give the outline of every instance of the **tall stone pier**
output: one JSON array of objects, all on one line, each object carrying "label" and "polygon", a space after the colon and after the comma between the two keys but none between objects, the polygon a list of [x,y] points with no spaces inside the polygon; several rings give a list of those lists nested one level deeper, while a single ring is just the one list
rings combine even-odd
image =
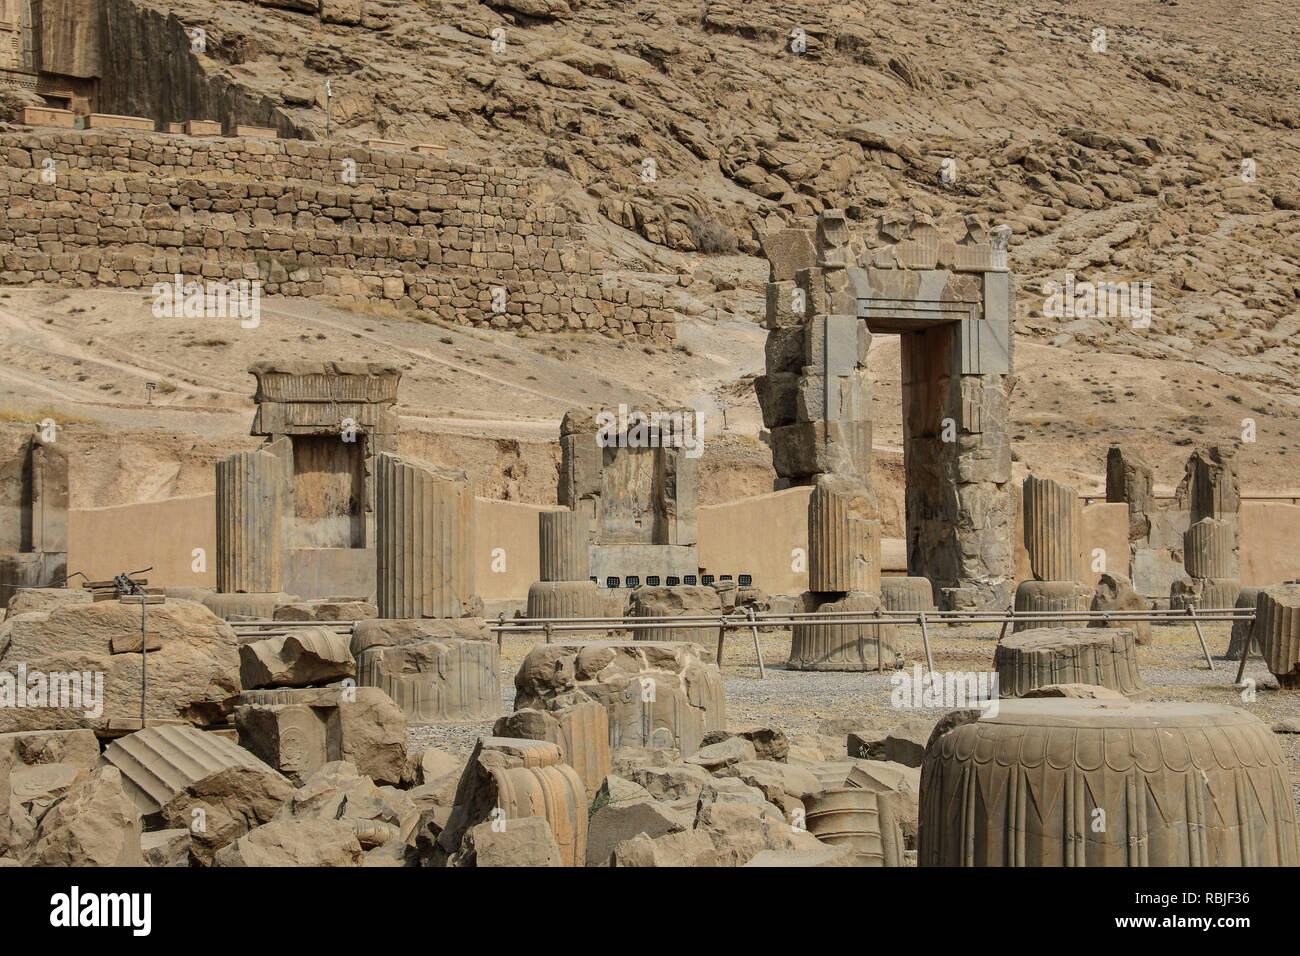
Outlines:
[{"label": "tall stone pier", "polygon": [[216,574],[218,591],[224,593],[256,593],[279,592],[282,586],[282,557],[287,508],[291,507],[292,475],[288,450],[282,442],[253,451],[235,453],[216,463]]},{"label": "tall stone pier", "polygon": [[1009,227],[986,228],[976,217],[967,217],[963,235],[946,238],[926,216],[883,215],[872,224],[851,225],[841,210],[827,210],[804,242],[791,242],[789,229],[764,247],[773,268],[767,291],[767,369],[755,384],[771,443],[778,488],[815,484],[819,474],[856,475],[869,489],[872,441],[871,388],[866,358],[873,334],[900,334],[908,573],[930,579],[940,608],[1005,608],[1012,594],[1015,499],[1006,426],[1011,385],[1014,296],[1008,261]]},{"label": "tall stone pier", "polygon": [[468,618],[481,614],[481,601],[474,593],[474,533],[472,485],[466,475],[382,453],[376,456],[376,593],[379,618]]}]

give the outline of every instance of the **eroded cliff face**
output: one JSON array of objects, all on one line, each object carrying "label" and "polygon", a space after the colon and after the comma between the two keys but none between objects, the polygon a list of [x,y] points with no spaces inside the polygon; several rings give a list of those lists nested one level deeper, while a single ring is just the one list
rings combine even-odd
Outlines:
[{"label": "eroded cliff face", "polygon": [[[173,14],[141,6],[129,0],[104,0],[99,60],[102,65],[99,111],[149,117],[160,123],[209,120],[229,125],[244,124],[276,128],[281,136],[312,139],[312,135],[298,126],[268,98],[235,86],[228,77],[207,70],[200,57],[210,51],[208,37],[181,23]],[[239,49],[223,49],[223,59],[239,63]],[[88,0],[59,0],[64,4],[84,3]],[[223,41],[228,46],[244,41]]]},{"label": "eroded cliff face", "polygon": [[44,72],[90,80],[104,74],[104,64],[102,58],[104,23],[104,0],[32,0],[30,7],[33,30],[34,67]]}]

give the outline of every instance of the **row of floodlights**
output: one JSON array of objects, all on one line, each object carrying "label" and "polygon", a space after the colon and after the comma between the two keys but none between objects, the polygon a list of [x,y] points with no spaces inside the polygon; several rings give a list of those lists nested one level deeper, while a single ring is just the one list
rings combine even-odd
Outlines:
[{"label": "row of floodlights", "polygon": [[[753,578],[751,574],[741,574],[734,578],[729,574],[717,576],[709,574],[701,575],[688,574],[683,576],[670,575],[666,576],[666,586],[671,587],[683,585],[692,586],[699,584],[710,586],[716,582],[729,582],[735,580],[740,587],[751,587]],[[641,578],[637,575],[628,575],[624,580],[612,575],[605,579],[605,588],[616,589],[621,587],[634,588],[641,586]],[[645,582],[646,586],[655,587],[661,586],[661,575],[647,575]],[[599,583],[598,578],[592,575],[591,581]]]}]

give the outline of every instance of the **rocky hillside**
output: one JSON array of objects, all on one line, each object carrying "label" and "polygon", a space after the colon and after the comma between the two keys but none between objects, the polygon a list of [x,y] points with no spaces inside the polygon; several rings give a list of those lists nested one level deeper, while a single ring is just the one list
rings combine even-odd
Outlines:
[{"label": "rocky hillside", "polygon": [[[1298,358],[1285,342],[1300,320],[1300,150],[1296,29],[1281,0],[1261,0],[1247,16],[1221,0],[1030,2],[716,3],[569,3],[564,0],[326,0],[270,0],[277,5],[184,0],[166,6],[183,26],[206,31],[206,53],[189,56],[194,70],[269,105],[302,135],[325,138],[327,78],[333,137],[446,142],[457,157],[528,167],[538,189],[563,196],[583,212],[591,240],[631,270],[684,273],[679,307],[755,314],[757,288],[730,289],[727,276],[709,275],[713,289],[688,289],[698,253],[758,252],[757,233],[835,206],[860,219],[888,210],[921,210],[942,223],[972,209],[1013,225],[1013,266],[1021,276],[1021,332],[1067,344],[1194,360],[1235,376],[1289,386]],[[1115,319],[1044,317],[1041,284],[1069,273],[1081,281],[1150,281],[1155,318],[1148,330]],[[130,0],[144,10],[156,0]]]}]

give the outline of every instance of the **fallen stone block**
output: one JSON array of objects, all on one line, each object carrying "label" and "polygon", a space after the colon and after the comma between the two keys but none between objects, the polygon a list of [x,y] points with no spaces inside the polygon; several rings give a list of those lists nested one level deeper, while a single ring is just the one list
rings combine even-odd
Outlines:
[{"label": "fallen stone block", "polygon": [[686,755],[698,750],[705,733],[725,727],[725,698],[720,673],[711,651],[691,642],[670,643],[642,641],[624,643],[609,641],[584,643],[540,645],[527,655],[515,678],[515,708],[557,709],[577,700],[594,700],[608,711],[611,752],[623,746],[669,746]]},{"label": "fallen stone block", "polygon": [[100,757],[99,743],[93,731],[86,729],[19,732],[0,734],[0,750],[12,752],[14,763],[27,766],[56,763],[67,764],[89,771],[95,767]]},{"label": "fallen stone block", "polygon": [[336,633],[326,628],[309,627],[297,629],[291,634],[243,644],[239,649],[241,682],[245,689],[276,687],[303,687],[335,681],[356,676],[356,662],[350,650],[350,637]]},{"label": "fallen stone block", "polygon": [[678,763],[665,767],[646,767],[629,771],[627,778],[646,789],[655,799],[669,801],[697,800],[704,787],[710,783],[711,775],[701,767],[683,763]]},{"label": "fallen stone block", "polygon": [[393,619],[383,618],[359,621],[353,625],[353,635],[350,649],[355,657],[359,658],[365,650],[374,647],[388,647],[432,641],[464,640],[469,641],[496,642],[486,620],[480,617],[459,618]]},{"label": "fallen stone block", "polygon": [[121,772],[124,790],[147,821],[190,829],[191,849],[196,860],[206,865],[215,852],[271,818],[294,791],[291,782],[228,738],[182,726],[151,727],[114,741],[104,752],[103,762]]},{"label": "fallen stone block", "polygon": [[319,621],[326,622],[367,620],[377,618],[377,607],[373,603],[361,601],[334,601],[320,600],[281,605],[274,609],[272,619],[278,621]]},{"label": "fallen stone block", "polygon": [[694,828],[653,837],[643,832],[616,845],[610,857],[610,865],[617,867],[712,867],[720,865],[718,853],[708,832]]},{"label": "fallen stone block", "polygon": [[716,772],[721,776],[736,778],[748,786],[758,790],[766,801],[782,809],[788,819],[805,811],[804,800],[823,789],[822,784],[812,772],[805,768],[764,760],[751,760],[729,765]]},{"label": "fallen stone block", "polygon": [[19,852],[18,859],[23,865],[57,867],[82,866],[104,866],[125,867],[145,865],[140,840],[140,814],[135,804],[123,790],[121,775],[115,767],[101,767],[80,780],[44,814],[36,831],[34,840]]},{"label": "fallen stone block", "polygon": [[[407,762],[406,746],[407,726],[404,714],[383,691],[372,687],[329,687],[325,688],[282,688],[245,691],[240,698],[240,707],[236,711],[236,724],[241,734],[240,740],[260,754],[276,755],[278,761],[291,757],[290,764],[298,775],[309,772],[324,761],[343,759],[355,764],[359,771],[379,783],[396,785],[402,782]],[[274,707],[293,706],[311,708],[325,727],[323,752],[320,735],[300,716],[287,726],[299,727],[303,732],[292,736],[287,754],[284,745],[269,735],[278,733],[279,723],[248,712],[241,713],[244,707]],[[295,749],[300,742],[302,757]]]},{"label": "fallen stone block", "polygon": [[359,684],[380,688],[397,704],[409,721],[417,724],[465,720],[478,720],[498,714],[501,708],[498,645],[493,641],[446,639],[401,644],[396,646],[372,646],[361,652],[357,662]]},{"label": "fallen stone block", "polygon": [[71,588],[17,588],[7,605],[5,619],[32,612],[46,612],[54,608],[69,604],[91,604],[91,594],[88,590]]},{"label": "fallen stone block", "polygon": [[458,866],[489,867],[561,867],[565,864],[547,819],[540,817],[526,817],[517,819],[486,822],[475,825],[465,835],[458,861]]},{"label": "fallen stone block", "polygon": [[757,760],[754,745],[742,737],[731,737],[718,743],[703,747],[695,753],[684,759],[686,763],[701,767],[711,773],[715,774],[730,766],[745,761]]},{"label": "fallen stone block", "polygon": [[594,795],[611,769],[608,723],[608,714],[604,707],[593,701],[583,701],[551,711],[525,708],[497,720],[492,733],[498,737],[516,737],[551,741],[560,747],[563,762],[573,767],[582,779],[589,797]]},{"label": "fallen stone block", "polygon": [[565,866],[585,865],[588,815],[585,789],[581,779],[573,768],[560,762],[560,747],[549,742],[491,737],[481,737],[477,743],[458,786],[453,809],[446,827],[438,837],[438,846],[454,865],[462,849],[462,839],[472,827],[485,822],[509,823],[512,819],[540,816],[547,820]]},{"label": "fallen stone block", "polygon": [[[781,809],[763,800],[761,793],[736,781],[717,780],[702,791],[695,822],[695,830],[706,833],[713,845],[720,866],[741,866],[764,849],[785,850],[818,849],[825,847],[813,835],[786,817]],[[717,789],[727,783],[739,784],[747,793],[736,793]]]},{"label": "fallen stone block", "polygon": [[[641,586],[631,591],[628,617],[664,617],[701,616],[719,617],[722,612],[721,598],[713,587],[682,585],[670,587]],[[633,629],[633,639],[639,641],[657,642],[692,641],[709,647],[716,640],[717,626],[643,627]]]},{"label": "fallen stone block", "polygon": [[747,740],[754,746],[756,759],[783,762],[788,758],[790,743],[784,732],[778,728],[762,726],[749,726],[708,732],[702,740],[702,747],[718,743],[729,737],[741,737]]},{"label": "fallen stone block", "polygon": [[666,804],[641,796],[645,791],[637,786],[638,793],[621,801],[612,796],[604,803],[595,802],[596,809],[591,815],[588,825],[586,866],[609,866],[614,849],[622,842],[643,833],[652,839],[665,834],[687,830],[693,826],[693,815],[675,810]]},{"label": "fallen stone block", "polygon": [[[307,703],[249,703],[236,707],[234,721],[239,736],[239,745],[298,785],[327,762],[343,759],[341,732],[337,706],[333,702],[317,707]],[[314,700],[316,695],[307,695]]]},{"label": "fallen stone block", "polygon": [[255,592],[251,593],[237,592],[224,593],[220,592],[211,592],[202,597],[202,603],[220,618],[233,621],[252,620],[271,620],[277,607],[299,602],[299,596],[282,592]]},{"label": "fallen stone block", "polygon": [[188,867],[190,862],[190,831],[186,827],[148,832],[141,834],[141,845],[146,866],[154,867]]},{"label": "fallen stone block", "polygon": [[334,761],[320,768],[278,810],[274,819],[283,820],[310,817],[352,823],[358,841],[366,853],[365,866],[405,866],[409,855],[414,856],[416,831],[421,815],[419,807],[405,792],[389,786],[379,787],[368,777],[361,775],[353,764],[343,761]]},{"label": "fallen stone block", "polygon": [[652,747],[624,746],[615,750],[611,758],[611,769],[614,774],[627,777],[634,771],[643,768],[662,768],[681,762],[681,753],[674,747]]},{"label": "fallen stone block", "polygon": [[345,822],[311,817],[276,820],[258,827],[228,846],[217,851],[212,864],[219,867],[337,867],[362,866],[363,851],[353,826]]},{"label": "fallen stone block", "polygon": [[[79,728],[105,729],[113,718],[140,717],[141,654],[113,654],[113,638],[128,633],[139,633],[141,608],[112,601],[57,606],[49,611],[26,614],[0,622],[0,670],[16,674],[21,664],[28,673],[61,674],[68,678],[67,687],[80,687],[80,706],[67,707],[0,707],[0,732]],[[148,630],[161,641],[160,649],[149,654],[147,714],[150,719],[179,719],[201,726],[224,722],[235,703],[240,689],[238,642],[232,629],[203,606],[187,601],[148,606]]]},{"label": "fallen stone block", "polygon": [[882,760],[897,762],[910,767],[917,767],[921,766],[926,747],[935,725],[935,721],[922,718],[909,718],[890,730],[884,737]]}]

